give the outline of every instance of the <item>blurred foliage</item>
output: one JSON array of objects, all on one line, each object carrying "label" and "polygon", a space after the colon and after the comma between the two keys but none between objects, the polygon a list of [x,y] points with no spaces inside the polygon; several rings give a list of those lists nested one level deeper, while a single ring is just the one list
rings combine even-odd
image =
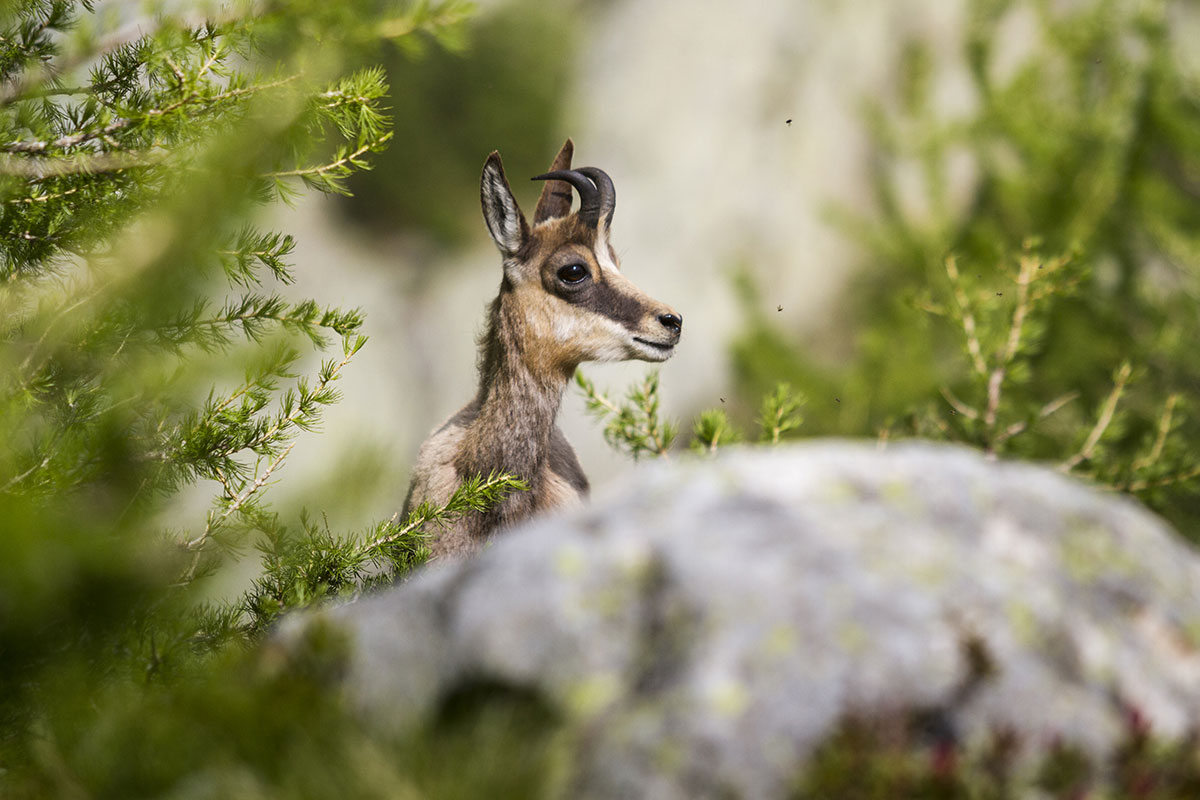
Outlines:
[{"label": "blurred foliage", "polygon": [[[9,770],[0,774],[0,790],[6,799],[79,797],[256,799],[395,798],[493,798],[515,800],[543,796],[558,758],[555,714],[536,698],[514,693],[465,691],[447,698],[428,723],[412,731],[392,734],[359,726],[342,705],[338,684],[345,667],[347,643],[332,626],[313,625],[304,630],[304,640],[288,651],[273,643],[249,653],[231,649],[164,680],[102,683],[78,670],[46,676],[48,723],[32,733],[23,762],[1,761]],[[77,704],[82,692],[89,692],[89,704]]]},{"label": "blurred foliage", "polygon": [[[407,784],[398,761],[352,731],[335,697],[324,696],[338,650],[282,673],[244,650],[282,613],[400,576],[426,559],[425,529],[491,504],[523,485],[505,474],[467,482],[445,506],[416,508],[406,520],[383,520],[366,532],[341,534],[305,518],[291,531],[265,501],[301,434],[318,428],[323,408],[338,401],[338,377],[365,344],[360,312],[287,297],[293,237],[255,225],[256,209],[306,190],[337,194],[393,136],[382,104],[388,88],[379,68],[345,69],[382,38],[422,36],[449,40],[468,9],[454,1],[382,8],[372,3],[271,2],[105,12],[85,0],[27,0],[0,8],[0,441],[0,705],[0,796],[331,796],[341,786],[379,797]],[[212,575],[258,547],[258,576],[241,596],[213,601]],[[303,351],[332,351],[311,376],[299,374]],[[212,496],[207,514],[193,501]]]},{"label": "blurred foliage", "polygon": [[[1193,539],[1200,539],[1196,446],[1200,430],[1187,401],[1200,395],[1200,209],[1200,83],[1176,18],[1196,11],[1185,2],[973,0],[958,60],[940,60],[930,44],[916,36],[902,46],[893,93],[865,102],[865,115],[874,144],[871,168],[875,205],[868,214],[837,208],[832,217],[864,249],[865,266],[846,294],[839,326],[849,345],[833,363],[819,359],[756,311],[766,305],[748,278],[738,281],[748,326],[733,348],[743,398],[756,398],[784,379],[808,396],[806,435],[923,436],[963,441],[990,451],[1049,460],[1138,495]],[[968,76],[971,93],[966,112],[947,113],[936,90],[956,73]],[[1038,269],[1036,285],[1025,279],[1027,261]],[[1011,352],[1003,337],[1018,335]]]},{"label": "blurred foliage", "polygon": [[899,797],[923,800],[970,798],[977,800],[1004,800],[1021,797],[1068,798],[1109,798],[1113,800],[1184,800],[1200,793],[1200,760],[1193,742],[1162,743],[1149,736],[1142,721],[1134,713],[1125,721],[1124,740],[1109,765],[1099,765],[1085,753],[1062,744],[1051,744],[1039,752],[1004,730],[969,745],[939,730],[939,725],[926,714],[917,713],[884,719],[851,718],[843,721],[837,732],[822,744],[789,795],[797,800],[836,798],[843,800],[886,800]]},{"label": "blurred foliage", "polygon": [[[105,11],[84,0],[25,0],[0,6],[0,439],[0,738],[0,797],[543,797],[564,775],[558,717],[536,698],[480,687],[446,699],[426,726],[399,735],[363,731],[337,692],[348,644],[331,628],[309,625],[303,647],[257,644],[282,614],[402,576],[425,558],[424,530],[524,487],[507,475],[480,476],[443,505],[347,534],[307,516],[289,529],[265,501],[302,433],[315,429],[364,340],[361,313],[287,296],[293,237],[255,225],[256,210],[307,189],[336,194],[359,187],[378,227],[416,226],[450,241],[465,223],[436,209],[474,208],[447,195],[477,185],[478,153],[502,147],[514,173],[542,171],[573,42],[564,6],[528,3],[502,7],[481,23],[472,55],[445,54],[465,43],[466,4],[290,1]],[[1165,5],[1100,3],[1065,11],[1016,1],[975,3],[966,55],[981,99],[977,118],[944,123],[929,108],[930,57],[919,41],[907,48],[900,105],[876,108],[878,216],[843,219],[868,244],[881,271],[859,285],[853,308],[866,321],[854,363],[839,369],[811,362],[779,332],[756,323],[739,352],[745,385],[765,398],[757,419],[761,440],[778,442],[796,431],[944,435],[999,452],[1046,458],[1145,496],[1181,521],[1193,514],[1190,398],[1195,396],[1197,97],[1171,52]],[[851,730],[820,753],[801,797],[862,791],[862,774],[910,786],[960,786],[880,744]],[[664,455],[675,431],[660,415],[654,374],[616,403],[579,379],[611,442],[635,455]],[[1157,748],[1135,735],[1114,784],[1142,797],[1147,773],[1196,786],[1194,750]],[[996,25],[1014,8],[1033,8],[1047,35],[1024,67],[1000,77],[990,68]],[[979,172],[966,210],[949,201],[944,159],[954,147],[970,153]],[[1043,791],[1071,797],[1093,776],[1068,753],[1037,776]],[[894,172],[906,159],[924,170],[932,215],[908,213]],[[697,420],[693,446],[708,453],[743,436],[721,409]],[[214,600],[213,576],[256,549],[258,568],[241,595]],[[387,189],[355,182],[397,132]],[[388,101],[385,73],[362,63],[392,40],[399,91]],[[298,372],[307,349],[329,352],[312,376]],[[213,495],[206,511],[193,509],[195,496]],[[426,66],[406,60],[424,47]]]},{"label": "blurred foliage", "polygon": [[384,52],[384,64],[394,91],[390,100],[396,136],[406,146],[390,148],[376,159],[378,170],[358,175],[351,184],[355,195],[340,205],[347,216],[378,236],[415,231],[445,245],[458,244],[479,234],[477,188],[484,154],[499,149],[515,184],[547,169],[546,152],[555,152],[565,137],[557,128],[574,61],[576,15],[573,3],[547,3],[536,0],[510,0],[484,11],[470,30],[469,42],[455,42],[459,46],[425,52],[418,38],[406,37]]}]

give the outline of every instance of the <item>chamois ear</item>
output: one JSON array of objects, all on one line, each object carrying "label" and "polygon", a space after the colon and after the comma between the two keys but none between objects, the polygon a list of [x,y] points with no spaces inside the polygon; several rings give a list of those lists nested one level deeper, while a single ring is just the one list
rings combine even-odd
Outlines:
[{"label": "chamois ear", "polygon": [[[573,198],[571,184],[557,180],[547,180],[541,193],[535,212],[534,223],[539,224],[549,219],[560,218],[569,215]],[[573,141],[568,137],[547,172],[570,170],[573,154]]]},{"label": "chamois ear", "polygon": [[515,256],[529,237],[529,227],[514,197],[505,175],[501,159],[497,151],[493,151],[485,163],[481,180],[481,201],[483,213],[489,232],[502,254],[507,257]]}]

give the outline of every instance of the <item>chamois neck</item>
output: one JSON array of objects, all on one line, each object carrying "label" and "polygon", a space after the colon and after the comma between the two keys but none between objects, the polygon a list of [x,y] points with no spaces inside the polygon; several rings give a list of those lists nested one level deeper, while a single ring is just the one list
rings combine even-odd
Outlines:
[{"label": "chamois neck", "polygon": [[479,411],[474,424],[474,466],[480,472],[499,470],[516,473],[527,481],[536,481],[547,454],[548,443],[568,377],[561,369],[538,369],[537,353],[529,353],[524,319],[519,309],[512,306],[510,294],[502,290],[492,306],[487,330],[480,342],[480,380],[476,403]]}]

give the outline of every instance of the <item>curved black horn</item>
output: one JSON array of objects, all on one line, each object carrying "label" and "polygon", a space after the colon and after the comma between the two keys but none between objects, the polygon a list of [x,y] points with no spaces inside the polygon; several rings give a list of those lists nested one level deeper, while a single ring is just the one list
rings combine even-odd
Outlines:
[{"label": "curved black horn", "polygon": [[615,187],[609,175],[599,168],[591,167],[583,167],[576,170],[592,179],[596,185],[600,196],[600,208],[599,215],[604,217],[606,228],[610,226],[615,209]]},{"label": "curved black horn", "polygon": [[532,180],[562,180],[572,185],[580,195],[581,205],[577,215],[590,227],[596,227],[600,217],[603,201],[601,192],[591,178],[575,170],[557,170],[534,177]]}]

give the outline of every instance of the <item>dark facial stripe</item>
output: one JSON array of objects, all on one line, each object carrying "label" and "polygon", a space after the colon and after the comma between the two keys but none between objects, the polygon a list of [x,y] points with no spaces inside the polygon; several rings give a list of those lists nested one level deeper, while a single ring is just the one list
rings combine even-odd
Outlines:
[{"label": "dark facial stripe", "polygon": [[588,288],[563,298],[574,304],[611,319],[630,329],[636,328],[647,313],[646,307],[638,298],[632,297],[619,291],[601,278],[600,280],[593,280]]},{"label": "dark facial stripe", "polygon": [[[562,248],[546,261],[542,269],[542,283],[546,291],[559,297],[567,302],[613,320],[631,330],[637,329],[649,310],[643,300],[625,293],[606,280],[605,273],[596,262],[595,254],[580,241]],[[565,284],[557,275],[559,269],[573,263],[583,264],[590,276],[578,285]],[[615,255],[610,247],[610,257],[615,263]]]}]

